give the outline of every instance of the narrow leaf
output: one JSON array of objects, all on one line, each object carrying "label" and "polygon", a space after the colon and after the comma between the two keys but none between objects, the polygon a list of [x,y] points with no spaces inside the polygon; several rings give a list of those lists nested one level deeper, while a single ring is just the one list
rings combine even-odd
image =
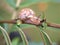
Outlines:
[{"label": "narrow leaf", "polygon": [[[0,26],[4,27],[4,24],[0,24]],[[0,30],[0,34],[3,34],[1,32]]]},{"label": "narrow leaf", "polygon": [[23,41],[23,45],[28,45],[28,41],[24,33],[21,28],[20,28],[16,26],[16,28],[19,30],[17,30],[21,36],[21,37]]},{"label": "narrow leaf", "polygon": [[12,41],[12,45],[18,45],[19,39],[20,38],[14,38]]},{"label": "narrow leaf", "polygon": [[11,42],[8,34],[4,28],[0,26],[0,29],[3,34],[4,37],[7,44],[8,45],[12,45],[12,43]]},{"label": "narrow leaf", "polygon": [[8,24],[6,23],[4,23],[4,28],[7,32],[8,30]]},{"label": "narrow leaf", "polygon": [[42,33],[42,37],[43,39],[44,45],[52,45],[52,42],[50,38],[46,32],[45,32],[43,28],[39,26],[40,31],[39,29],[40,33]]},{"label": "narrow leaf", "polygon": [[46,32],[42,31],[41,32],[43,33],[44,39],[46,43],[46,45],[52,45],[52,42],[50,38]]}]

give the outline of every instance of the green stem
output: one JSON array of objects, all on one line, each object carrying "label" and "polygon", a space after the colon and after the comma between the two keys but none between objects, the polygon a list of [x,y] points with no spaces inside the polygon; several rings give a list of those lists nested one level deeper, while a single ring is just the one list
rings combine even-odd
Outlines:
[{"label": "green stem", "polygon": [[0,28],[2,32],[5,39],[7,45],[12,45],[11,41],[8,34],[4,28],[0,26]]},{"label": "green stem", "polygon": [[19,6],[21,2],[21,0],[17,0],[16,3],[16,7],[13,13],[12,18],[13,19],[15,19],[17,16],[17,11],[19,8]]},{"label": "green stem", "polygon": [[16,28],[19,30],[17,30],[20,34],[22,38],[23,42],[23,45],[28,45],[28,41],[24,33],[20,28],[16,26]]}]

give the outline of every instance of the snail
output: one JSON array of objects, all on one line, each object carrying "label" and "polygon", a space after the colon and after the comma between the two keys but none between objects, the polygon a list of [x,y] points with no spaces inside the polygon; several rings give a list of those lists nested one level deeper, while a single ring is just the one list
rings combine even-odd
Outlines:
[{"label": "snail", "polygon": [[28,8],[25,8],[23,9],[19,12],[19,16],[18,16],[21,20],[25,22],[25,23],[38,25],[42,23],[40,21],[42,20],[36,16],[35,17],[35,13],[32,9]]}]

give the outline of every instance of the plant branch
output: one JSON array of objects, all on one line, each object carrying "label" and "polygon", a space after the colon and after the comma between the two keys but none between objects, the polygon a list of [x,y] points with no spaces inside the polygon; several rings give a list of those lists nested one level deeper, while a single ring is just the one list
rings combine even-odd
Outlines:
[{"label": "plant branch", "polygon": [[60,28],[60,24],[53,23],[47,22],[47,24],[49,27]]},{"label": "plant branch", "polygon": [[[47,26],[56,28],[60,28],[60,24],[53,23],[49,22],[45,22],[47,23]],[[8,20],[0,21],[0,23],[7,23],[12,24],[16,24],[16,19],[14,20]],[[28,23],[24,23],[22,20],[22,24],[30,24]],[[42,21],[41,25],[43,23]],[[33,23],[32,25],[34,25]],[[19,18],[19,20],[20,20],[20,19]]]},{"label": "plant branch", "polygon": [[2,20],[4,21],[0,21],[0,23],[4,23],[15,24],[17,22],[14,20]]}]

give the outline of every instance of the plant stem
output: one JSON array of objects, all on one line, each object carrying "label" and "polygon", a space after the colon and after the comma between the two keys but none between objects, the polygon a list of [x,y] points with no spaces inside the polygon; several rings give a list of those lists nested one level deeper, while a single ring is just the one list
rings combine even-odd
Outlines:
[{"label": "plant stem", "polygon": [[28,45],[28,41],[24,33],[20,28],[16,26],[16,28],[19,30],[17,30],[21,36],[21,37],[23,41],[23,45]]},{"label": "plant stem", "polygon": [[12,45],[11,41],[8,34],[4,28],[0,26],[0,30],[1,30],[5,39],[7,45]]},{"label": "plant stem", "polygon": [[60,28],[60,24],[53,23],[49,22],[47,22],[47,26],[56,28]]},{"label": "plant stem", "polygon": [[17,0],[16,7],[17,8],[19,8],[19,6],[21,2],[21,0]]},{"label": "plant stem", "polygon": [[13,13],[12,18],[13,19],[15,19],[17,16],[17,11],[19,8],[19,6],[21,2],[21,0],[17,0],[16,5],[16,7]]},{"label": "plant stem", "polygon": [[[47,23],[47,26],[56,28],[60,28],[60,24],[53,23],[49,22],[45,22]],[[14,20],[2,20],[4,21],[0,21],[0,23],[4,23],[15,24],[17,22]],[[24,24],[29,24],[27,23],[21,23]],[[34,25],[33,23],[32,25]],[[42,23],[43,23],[43,22],[42,21]]]}]

